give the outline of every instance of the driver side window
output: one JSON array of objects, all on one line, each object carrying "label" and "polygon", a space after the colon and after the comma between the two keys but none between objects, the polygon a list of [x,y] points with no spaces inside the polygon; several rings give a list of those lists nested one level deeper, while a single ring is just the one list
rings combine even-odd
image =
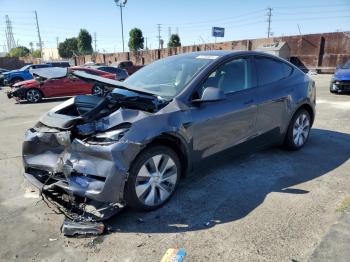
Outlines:
[{"label": "driver side window", "polygon": [[223,90],[225,94],[228,94],[247,89],[252,88],[252,73],[251,62],[249,58],[238,58],[240,59],[235,59],[228,62],[220,66],[214,71],[212,72],[204,83],[202,87],[202,91],[207,87],[212,87],[219,88]]}]

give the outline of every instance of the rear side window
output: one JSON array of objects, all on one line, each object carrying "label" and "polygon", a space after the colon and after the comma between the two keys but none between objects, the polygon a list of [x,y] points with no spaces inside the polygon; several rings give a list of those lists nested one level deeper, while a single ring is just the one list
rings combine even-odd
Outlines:
[{"label": "rear side window", "polygon": [[293,70],[292,67],[285,63],[274,59],[263,57],[255,57],[255,62],[258,74],[258,81],[259,85],[264,85],[272,83],[280,80],[289,76]]},{"label": "rear side window", "polygon": [[115,73],[115,75],[118,71],[118,69],[117,68],[109,67],[101,67],[97,69],[100,70],[111,73]]}]

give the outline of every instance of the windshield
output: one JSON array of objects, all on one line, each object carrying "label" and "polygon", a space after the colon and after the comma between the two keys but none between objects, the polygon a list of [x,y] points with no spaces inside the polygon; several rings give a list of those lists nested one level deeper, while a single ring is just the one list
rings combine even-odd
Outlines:
[{"label": "windshield", "polygon": [[23,67],[18,70],[20,71],[24,71],[28,69],[30,69],[28,68],[32,65],[25,65],[27,66],[23,66]]},{"label": "windshield", "polygon": [[350,60],[349,60],[340,68],[345,69],[350,69]]},{"label": "windshield", "polygon": [[198,56],[172,56],[157,61],[139,70],[124,81],[128,85],[134,90],[136,90],[154,94],[162,97],[171,99],[183,90],[193,77],[198,72],[205,66],[211,62],[211,60]]}]

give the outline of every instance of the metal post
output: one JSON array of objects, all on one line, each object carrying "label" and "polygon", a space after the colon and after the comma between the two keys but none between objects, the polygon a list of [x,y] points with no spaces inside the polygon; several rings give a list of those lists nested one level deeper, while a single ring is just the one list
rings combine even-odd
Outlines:
[{"label": "metal post", "polygon": [[37,13],[38,12],[34,11],[35,13],[36,22],[38,37],[40,50],[41,58],[42,56],[42,44],[40,32],[38,20]]},{"label": "metal post", "polygon": [[123,8],[122,4],[118,5],[120,6],[121,22],[122,36],[123,51],[124,52],[125,51],[124,46],[124,40],[123,25],[123,21],[122,8]]}]

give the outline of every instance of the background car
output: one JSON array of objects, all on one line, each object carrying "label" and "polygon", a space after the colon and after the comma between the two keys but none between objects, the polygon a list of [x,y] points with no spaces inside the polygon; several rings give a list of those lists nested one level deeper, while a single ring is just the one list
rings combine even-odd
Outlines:
[{"label": "background car", "polygon": [[132,61],[121,61],[119,62],[118,62],[116,66],[121,69],[123,69],[127,71],[129,76],[130,75],[131,75],[143,67],[144,66],[134,65]]},{"label": "background car", "polygon": [[7,85],[12,85],[16,83],[21,81],[33,79],[33,75],[31,74],[30,70],[35,69],[51,67],[68,67],[71,65],[67,62],[62,61],[64,62],[58,61],[60,62],[50,62],[42,64],[33,64],[24,66],[18,70],[14,70],[4,73],[4,84]]},{"label": "background car", "polygon": [[331,80],[330,87],[330,91],[331,93],[335,93],[350,92],[350,58],[345,64],[337,68]]},{"label": "background car", "polygon": [[96,65],[98,66],[89,66],[89,68],[92,68],[103,71],[115,74],[116,76],[116,80],[121,81],[125,80],[128,76],[128,72],[125,70],[117,67],[111,66],[101,66]]},{"label": "background car", "polygon": [[8,72],[9,72],[9,70],[1,68],[0,69],[0,86],[3,86],[4,84],[4,78],[3,73]]},{"label": "background car", "polygon": [[111,79],[116,79],[114,74],[90,68],[80,67],[72,67],[67,70],[66,75],[59,77],[51,79],[47,79],[39,75],[35,79],[19,82],[13,85],[12,90],[8,93],[8,97],[10,98],[14,97],[19,100],[26,100],[31,103],[35,103],[39,102],[43,98],[58,97],[67,96],[72,96],[86,94],[93,94],[101,96],[104,95],[105,89],[103,85],[99,84],[95,84],[86,82],[74,76],[71,72],[78,71],[83,71],[89,74],[103,77]]}]

